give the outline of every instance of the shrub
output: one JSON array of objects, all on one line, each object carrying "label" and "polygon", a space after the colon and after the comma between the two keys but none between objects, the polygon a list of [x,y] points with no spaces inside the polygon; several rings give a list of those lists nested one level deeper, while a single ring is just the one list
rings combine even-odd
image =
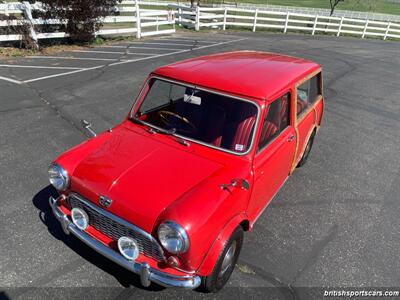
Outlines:
[{"label": "shrub", "polygon": [[116,13],[115,6],[123,0],[45,0],[41,0],[45,9],[44,17],[50,19],[57,19],[66,20],[67,24],[62,26],[62,29],[69,34],[71,39],[75,42],[87,42],[94,38],[94,34],[102,25],[100,21],[101,18]]}]

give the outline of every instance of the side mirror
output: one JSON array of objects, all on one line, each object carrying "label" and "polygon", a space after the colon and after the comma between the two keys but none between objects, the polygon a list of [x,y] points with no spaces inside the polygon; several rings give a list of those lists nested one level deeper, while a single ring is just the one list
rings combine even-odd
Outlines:
[{"label": "side mirror", "polygon": [[222,184],[220,185],[221,189],[227,189],[230,187],[234,187],[242,189],[249,190],[250,189],[250,185],[249,182],[244,179],[240,178],[235,178],[234,180],[233,178],[229,184]]},{"label": "side mirror", "polygon": [[97,135],[95,131],[92,128],[91,129],[92,125],[89,121],[85,120],[81,120],[82,125],[87,132],[88,132],[90,138],[91,137],[96,137]]}]

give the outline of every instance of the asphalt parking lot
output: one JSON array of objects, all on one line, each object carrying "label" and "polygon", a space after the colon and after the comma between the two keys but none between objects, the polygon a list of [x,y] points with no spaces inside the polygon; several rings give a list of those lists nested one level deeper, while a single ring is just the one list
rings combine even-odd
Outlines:
[{"label": "asphalt parking lot", "polygon": [[167,298],[208,297],[197,292],[163,289],[153,285],[148,289],[141,288],[138,278],[90,250],[76,239],[65,235],[50,213],[47,200],[55,191],[48,186],[47,166],[57,155],[86,139],[80,124],[81,119],[90,120],[97,131],[105,130],[119,123],[126,115],[145,77],[156,67],[183,59],[211,53],[245,49],[277,52],[315,60],[324,67],[326,108],[323,124],[317,137],[308,163],[293,174],[257,222],[253,232],[247,234],[238,265],[227,287],[215,297],[228,298],[305,299],[303,287],[400,287],[400,160],[400,43],[393,42],[316,36],[231,32],[230,34],[208,33],[191,34],[186,33],[82,50],[61,52],[52,56],[0,60],[0,237],[0,298],[41,298],[45,295],[57,298],[79,296],[102,298]]}]

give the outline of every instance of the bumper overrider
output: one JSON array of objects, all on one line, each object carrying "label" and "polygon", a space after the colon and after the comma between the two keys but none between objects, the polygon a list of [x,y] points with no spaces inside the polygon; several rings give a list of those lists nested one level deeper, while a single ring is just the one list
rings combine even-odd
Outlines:
[{"label": "bumper overrider", "polygon": [[143,286],[148,287],[152,281],[164,287],[175,287],[189,289],[195,289],[200,285],[201,281],[200,277],[195,275],[186,275],[180,276],[166,273],[150,267],[146,262],[142,263],[128,260],[120,254],[89,235],[85,232],[79,229],[75,224],[71,222],[67,215],[59,208],[59,202],[62,197],[56,198],[50,197],[49,201],[53,214],[60,223],[64,232],[68,234],[72,233],[74,235],[87,245],[114,262],[123,267],[139,275]]}]

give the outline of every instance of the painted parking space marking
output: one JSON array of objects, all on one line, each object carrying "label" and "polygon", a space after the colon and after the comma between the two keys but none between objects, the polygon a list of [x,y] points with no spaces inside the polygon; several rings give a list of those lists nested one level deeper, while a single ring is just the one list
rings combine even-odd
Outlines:
[{"label": "painted parking space marking", "polygon": [[148,57],[139,59],[127,60],[123,62],[122,61],[120,62],[113,63],[108,66],[110,66],[122,64],[139,61],[149,59],[162,57],[172,55],[184,53],[189,52],[196,50],[199,50],[216,46],[233,43],[235,42],[239,42],[243,40],[246,40],[246,38],[242,38],[240,39],[239,39],[223,42],[217,44],[201,46],[196,48],[190,49],[186,49],[174,52],[162,54],[155,55],[151,57]]},{"label": "painted parking space marking", "polygon": [[63,76],[72,74],[79,73],[85,71],[93,70],[101,68],[105,66],[106,65],[102,65],[98,66],[89,68],[82,69],[68,72],[62,73],[46,76],[41,77],[27,80],[23,81],[23,83],[29,83],[46,79]]},{"label": "painted parking space marking", "polygon": [[0,80],[1,80],[17,84],[21,84],[24,83],[18,80],[6,77],[0,76]]},{"label": "painted parking space marking", "polygon": [[155,50],[172,51],[182,50],[183,49],[175,48],[168,48],[152,47],[142,47],[134,46],[130,46],[129,49],[142,49]]},{"label": "painted parking space marking", "polygon": [[184,37],[178,38],[170,38],[166,37],[164,38],[160,38],[157,40],[163,40],[174,41],[181,42],[186,41],[190,41],[204,43],[209,44],[218,43],[218,41],[217,40],[213,41],[207,40],[199,40],[195,38],[188,38]]},{"label": "painted parking space marking", "polygon": [[174,43],[154,42],[136,43],[131,44],[127,45],[109,45],[103,46],[101,47],[116,48],[129,48],[133,45],[144,45],[142,46],[151,45],[155,45],[180,46],[185,46],[189,47],[196,43],[196,41],[193,41],[193,43]]},{"label": "painted parking space marking", "polygon": [[0,67],[13,68],[25,68],[42,69],[55,69],[78,70],[85,69],[83,68],[73,67],[69,67],[45,66],[27,65],[25,65],[1,64],[0,63]]},{"label": "painted parking space marking", "polygon": [[[143,53],[137,52],[139,53],[134,52],[130,52],[112,51],[101,51],[93,50],[95,51],[83,50],[73,50],[70,52],[81,53],[91,53],[96,54],[94,53],[109,54],[117,54],[122,55],[127,54],[132,55],[136,55],[151,56],[156,54],[145,53]],[[109,59],[112,60],[117,60],[115,59]],[[86,58],[81,58],[84,59]]]},{"label": "painted parking space marking", "polygon": [[[115,61],[119,59],[98,58],[94,58],[90,57],[86,58],[79,57],[65,56],[28,56],[25,58],[30,59],[50,59],[75,60],[79,60],[98,61]],[[86,52],[90,52],[92,51],[88,51]]]},{"label": "painted parking space marking", "polygon": [[127,52],[115,51],[106,51],[90,50],[71,50],[71,52],[78,53],[90,53],[94,54],[98,53],[103,54],[117,54],[119,55],[124,54]]},{"label": "painted parking space marking", "polygon": [[[142,43],[132,42],[126,45],[114,45],[100,46],[96,48],[92,48],[87,50],[74,50],[66,51],[63,56],[28,56],[27,59],[36,59],[40,62],[41,58],[50,61],[52,60],[58,64],[62,65],[61,59],[70,60],[89,61],[99,61],[100,65],[76,67],[62,66],[43,66],[35,64],[29,65],[15,64],[0,64],[0,68],[21,68],[66,70],[64,72],[53,74],[44,74],[36,78],[30,78],[23,80],[19,80],[6,77],[0,77],[0,80],[11,82],[17,84],[26,83],[30,83],[48,79],[75,74],[87,71],[129,63],[152,59],[156,59],[161,57],[174,55],[237,42],[245,40],[245,38],[211,42],[209,41],[199,41],[195,39],[165,38],[160,37],[156,40],[144,41]],[[170,46],[174,45],[183,47],[177,48],[170,47],[166,48],[162,47],[164,45]],[[156,53],[144,53],[148,50],[155,50]],[[182,43],[171,43],[172,40],[180,41]],[[118,49],[126,49],[126,51],[118,51]],[[122,54],[125,58],[121,59]],[[193,41],[193,44],[187,44]],[[116,51],[110,51],[114,48]],[[128,55],[134,57],[125,57]],[[84,57],[86,53],[88,57]],[[103,64],[100,62],[108,62]],[[71,55],[76,54],[76,56]]]}]

